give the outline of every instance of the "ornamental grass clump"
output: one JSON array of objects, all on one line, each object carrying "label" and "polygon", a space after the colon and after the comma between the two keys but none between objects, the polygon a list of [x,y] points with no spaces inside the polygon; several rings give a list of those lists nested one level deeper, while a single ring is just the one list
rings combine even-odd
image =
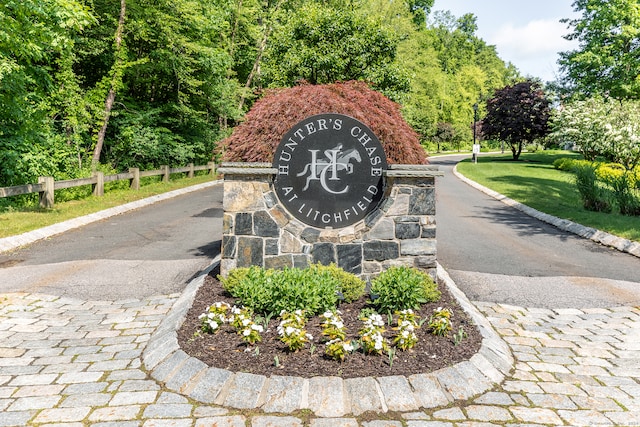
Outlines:
[{"label": "ornamental grass clump", "polygon": [[308,334],[305,329],[306,322],[305,313],[301,310],[296,310],[295,312],[291,312],[282,311],[280,314],[281,321],[277,329],[277,331],[281,341],[285,344],[290,351],[295,352],[303,348],[309,342],[313,340],[312,335]]},{"label": "ornamental grass clump", "polygon": [[398,317],[397,321],[396,334],[393,340],[393,345],[398,348],[404,351],[411,349],[417,344],[418,338],[415,332],[419,327],[419,320],[414,311],[410,309],[398,311],[395,313]]},{"label": "ornamental grass clump", "polygon": [[372,311],[371,313],[363,313],[360,318],[363,324],[363,326],[359,332],[361,347],[366,354],[376,354],[381,355],[388,352],[390,348],[389,345],[384,336],[386,330],[384,326],[385,324],[381,315]]},{"label": "ornamental grass clump", "polygon": [[397,310],[415,309],[419,309],[420,305],[429,302],[439,301],[441,294],[436,284],[428,274],[412,267],[401,266],[399,267],[392,267],[383,272],[372,280],[370,293],[373,305],[378,312],[390,314]]}]

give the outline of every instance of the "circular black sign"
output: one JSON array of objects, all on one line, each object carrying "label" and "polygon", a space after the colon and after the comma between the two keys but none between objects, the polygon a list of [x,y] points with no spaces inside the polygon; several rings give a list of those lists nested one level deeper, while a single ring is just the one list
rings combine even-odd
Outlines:
[{"label": "circular black sign", "polygon": [[381,143],[368,127],[354,118],[339,114],[322,114],[307,118],[294,126],[281,140],[274,155],[273,167],[277,169],[274,185],[280,201],[293,216],[306,224],[320,228],[343,228],[360,220],[377,207],[383,195],[383,171],[387,169],[386,157]]}]

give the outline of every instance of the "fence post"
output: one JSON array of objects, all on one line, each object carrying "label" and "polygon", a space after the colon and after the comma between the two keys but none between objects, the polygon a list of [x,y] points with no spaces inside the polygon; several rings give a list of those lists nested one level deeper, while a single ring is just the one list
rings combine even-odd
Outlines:
[{"label": "fence post", "polygon": [[193,178],[194,176],[194,163],[189,163],[188,165],[189,169],[188,174],[188,178]]},{"label": "fence post", "polygon": [[93,189],[93,195],[99,197],[104,195],[104,173],[99,171],[95,172],[94,171],[94,176],[96,179],[96,183],[92,185]]},{"label": "fence post", "polygon": [[38,183],[44,184],[44,190],[39,193],[39,206],[42,208],[53,208],[54,204],[54,177],[44,177],[42,176],[38,178]]},{"label": "fence post", "polygon": [[210,171],[210,175],[213,176],[215,175],[215,162],[208,162],[207,164]]},{"label": "fence post", "polygon": [[159,168],[162,170],[163,170],[163,182],[168,183],[170,179],[169,165],[164,165]]},{"label": "fence post", "polygon": [[140,190],[140,172],[139,168],[129,168],[129,173],[133,174],[133,178],[131,179],[130,180],[130,188],[134,190]]}]

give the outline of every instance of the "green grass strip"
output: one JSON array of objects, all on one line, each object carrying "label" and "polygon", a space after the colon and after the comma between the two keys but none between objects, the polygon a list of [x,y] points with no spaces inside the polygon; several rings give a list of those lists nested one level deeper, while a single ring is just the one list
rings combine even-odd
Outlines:
[{"label": "green grass strip", "polygon": [[0,238],[16,235],[106,209],[171,191],[211,181],[215,179],[210,175],[200,175],[190,179],[186,178],[172,179],[169,183],[157,182],[142,186],[139,191],[135,191],[127,189],[116,189],[105,191],[104,196],[100,197],[91,196],[77,200],[72,200],[58,203],[51,209],[42,209],[38,207],[12,208],[6,208],[0,214]]},{"label": "green grass strip", "polygon": [[608,213],[591,212],[584,209],[573,179],[573,174],[556,170],[553,166],[554,160],[564,157],[581,158],[579,154],[565,151],[543,151],[534,153],[524,153],[517,162],[512,160],[511,155],[499,155],[481,156],[475,165],[468,159],[458,164],[458,170],[462,175],[512,199],[545,213],[561,218],[567,219],[583,225],[601,230],[631,240],[640,241],[640,217],[624,216],[617,213]]}]

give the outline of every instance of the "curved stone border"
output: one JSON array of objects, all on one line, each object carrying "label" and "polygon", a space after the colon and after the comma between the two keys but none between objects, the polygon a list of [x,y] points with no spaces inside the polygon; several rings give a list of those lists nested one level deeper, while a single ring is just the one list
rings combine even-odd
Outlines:
[{"label": "curved stone border", "polygon": [[195,191],[222,184],[223,180],[216,180],[198,184],[149,197],[72,219],[15,236],[0,238],[0,253],[33,243],[39,240],[51,237],[82,226],[133,210],[143,207],[184,194]]},{"label": "curved stone border", "polygon": [[264,376],[209,367],[199,359],[190,356],[180,349],[177,338],[177,332],[182,324],[207,273],[221,262],[218,257],[210,268],[190,283],[152,336],[142,355],[143,364],[153,378],[171,390],[201,402],[239,409],[260,409],[268,413],[288,413],[307,408],[320,417],[340,417],[348,414],[359,415],[368,411],[380,412],[395,411],[405,412],[448,405],[457,400],[465,400],[482,393],[502,382],[512,369],[514,360],[507,345],[492,328],[488,322],[457,287],[443,268],[438,266],[438,276],[477,325],[483,337],[480,351],[469,360],[431,373],[406,376],[369,377],[345,379],[337,377],[322,377],[304,378],[289,376]]},{"label": "curved stone border", "polygon": [[560,229],[591,240],[595,242],[630,254],[640,258],[640,243],[619,237],[606,232],[579,224],[566,219],[558,218],[542,212],[509,198],[482,185],[466,177],[457,171],[457,164],[453,169],[454,175],[469,185],[509,206],[521,211],[526,214],[539,220],[552,225]]}]

